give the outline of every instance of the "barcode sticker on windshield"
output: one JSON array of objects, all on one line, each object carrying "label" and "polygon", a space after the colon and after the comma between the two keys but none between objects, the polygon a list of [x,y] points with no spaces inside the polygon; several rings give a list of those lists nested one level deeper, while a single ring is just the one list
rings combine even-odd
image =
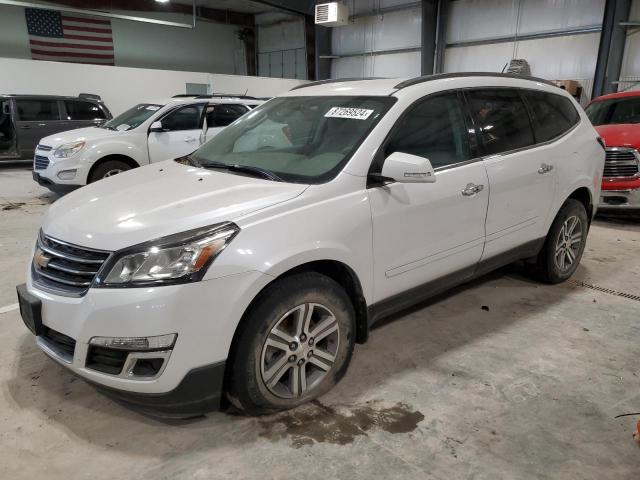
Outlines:
[{"label": "barcode sticker on windshield", "polygon": [[347,118],[352,119],[365,120],[372,114],[374,110],[368,109],[359,108],[339,107],[333,107],[323,116],[330,118]]}]

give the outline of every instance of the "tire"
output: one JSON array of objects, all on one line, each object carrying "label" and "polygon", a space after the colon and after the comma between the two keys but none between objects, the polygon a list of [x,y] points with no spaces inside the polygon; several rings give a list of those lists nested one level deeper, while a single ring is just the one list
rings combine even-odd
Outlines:
[{"label": "tire", "polygon": [[[342,287],[329,277],[313,272],[291,275],[267,287],[247,313],[240,327],[230,355],[230,372],[227,383],[227,396],[235,407],[247,414],[258,415],[292,408],[316,398],[330,390],[344,375],[350,362],[354,346],[355,326],[355,315],[353,305]],[[308,328],[298,329],[298,319],[308,319]]]},{"label": "tire", "polygon": [[[537,270],[542,281],[553,284],[563,282],[572,276],[578,266],[585,248],[588,229],[588,218],[584,205],[575,199],[568,199],[560,209],[547,235],[543,248],[538,256],[537,263]],[[577,219],[578,224],[574,223]]]},{"label": "tire", "polygon": [[131,166],[125,162],[120,160],[109,160],[100,164],[92,171],[89,180],[89,184],[97,181],[131,169]]}]

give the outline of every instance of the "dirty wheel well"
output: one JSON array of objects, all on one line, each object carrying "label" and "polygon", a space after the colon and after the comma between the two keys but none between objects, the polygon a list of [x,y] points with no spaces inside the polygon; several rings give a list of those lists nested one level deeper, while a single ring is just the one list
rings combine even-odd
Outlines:
[{"label": "dirty wheel well", "polygon": [[136,168],[140,165],[134,160],[132,158],[125,155],[115,154],[111,154],[113,155],[108,155],[101,158],[93,164],[88,174],[88,179],[91,178],[96,168],[100,165],[107,161],[117,160],[125,163],[132,168]]}]

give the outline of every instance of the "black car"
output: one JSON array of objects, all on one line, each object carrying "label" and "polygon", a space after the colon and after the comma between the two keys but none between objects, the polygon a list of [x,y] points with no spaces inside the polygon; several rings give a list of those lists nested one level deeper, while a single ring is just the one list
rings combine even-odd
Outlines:
[{"label": "black car", "polygon": [[41,138],[63,131],[90,126],[98,126],[113,117],[98,95],[81,94],[77,97],[42,95],[11,95],[0,95],[0,159],[24,159],[33,157],[36,145]]}]

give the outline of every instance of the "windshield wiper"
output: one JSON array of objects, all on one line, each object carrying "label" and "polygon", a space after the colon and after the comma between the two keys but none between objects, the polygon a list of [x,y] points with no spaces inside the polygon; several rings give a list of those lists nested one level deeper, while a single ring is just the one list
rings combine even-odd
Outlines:
[{"label": "windshield wiper", "polygon": [[281,177],[268,170],[253,166],[236,164],[228,164],[217,162],[210,162],[205,164],[201,164],[201,167],[215,169],[223,169],[237,172],[250,174],[271,180],[281,182],[285,181]]}]

